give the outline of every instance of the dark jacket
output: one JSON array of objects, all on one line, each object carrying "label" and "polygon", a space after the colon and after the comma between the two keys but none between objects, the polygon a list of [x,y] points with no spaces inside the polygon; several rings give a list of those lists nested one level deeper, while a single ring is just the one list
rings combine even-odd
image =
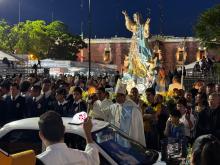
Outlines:
[{"label": "dark jacket", "polygon": [[54,96],[53,95],[49,95],[48,97],[43,96],[44,103],[45,109],[45,111],[54,110],[54,103],[56,100]]},{"label": "dark jacket", "polygon": [[216,108],[218,109],[207,109],[203,111],[200,112],[198,116],[198,121],[196,129],[196,137],[197,137],[201,135],[207,134],[211,134],[215,135],[219,140],[220,138],[220,107]]},{"label": "dark jacket", "polygon": [[0,127],[4,125],[6,121],[6,104],[4,100],[2,99],[0,99]]},{"label": "dark jacket", "polygon": [[63,117],[69,117],[70,107],[71,109],[71,103],[67,101],[63,104],[58,105],[60,104],[56,101],[54,104],[54,110],[58,113]]},{"label": "dark jacket", "polygon": [[6,106],[6,122],[10,122],[16,120],[23,119],[25,116],[25,108],[26,110],[25,102],[25,98],[21,96],[19,96],[14,100],[12,100],[11,96],[7,96],[5,100]]},{"label": "dark jacket", "polygon": [[78,102],[80,103],[73,102],[73,104],[72,104],[69,112],[68,113],[68,117],[73,117],[76,113],[83,112],[81,111],[87,112],[87,106],[86,102],[82,100],[83,101]]},{"label": "dark jacket", "polygon": [[42,96],[39,100],[34,101],[36,100],[33,100],[33,97],[29,97],[27,98],[26,99],[26,114],[25,112],[26,117],[38,117],[44,113],[45,111],[46,113],[45,107],[44,100]]}]

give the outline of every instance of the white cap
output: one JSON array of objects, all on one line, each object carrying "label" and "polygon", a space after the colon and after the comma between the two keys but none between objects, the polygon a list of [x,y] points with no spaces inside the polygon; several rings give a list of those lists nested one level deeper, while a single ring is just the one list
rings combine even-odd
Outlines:
[{"label": "white cap", "polygon": [[126,96],[127,92],[126,89],[127,85],[122,82],[122,80],[118,79],[117,84],[115,88],[115,93],[125,94]]}]

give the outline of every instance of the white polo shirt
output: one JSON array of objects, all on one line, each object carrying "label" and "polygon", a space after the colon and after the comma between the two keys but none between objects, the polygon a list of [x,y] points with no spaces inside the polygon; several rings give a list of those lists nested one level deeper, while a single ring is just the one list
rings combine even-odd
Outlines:
[{"label": "white polo shirt", "polygon": [[36,156],[46,165],[71,165],[75,164],[80,165],[99,165],[100,163],[98,151],[97,146],[96,148],[95,144],[87,144],[84,152],[76,149],[68,148],[66,144],[64,143],[58,143],[56,144],[55,144],[48,146],[44,152]]}]

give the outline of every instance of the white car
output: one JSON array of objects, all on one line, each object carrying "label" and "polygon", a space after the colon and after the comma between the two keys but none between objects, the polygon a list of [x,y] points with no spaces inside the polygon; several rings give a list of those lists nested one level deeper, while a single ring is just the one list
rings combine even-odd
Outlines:
[{"label": "white car", "polygon": [[[148,150],[142,146],[138,143],[132,140],[125,134],[115,127],[106,122],[97,120],[92,120],[93,125],[92,134],[93,139],[97,146],[100,152],[100,160],[101,164],[148,164],[154,164],[158,159],[158,153],[152,150]],[[7,124],[0,129],[0,148],[5,151],[11,154],[19,152],[30,149],[34,150],[36,154],[41,153],[45,148],[42,143],[38,135],[38,124],[39,118],[38,117],[34,118],[29,118],[16,121]],[[85,139],[84,133],[82,125],[74,125],[70,124],[72,118],[62,118],[66,129],[64,141],[69,147],[84,150],[86,144]]]}]

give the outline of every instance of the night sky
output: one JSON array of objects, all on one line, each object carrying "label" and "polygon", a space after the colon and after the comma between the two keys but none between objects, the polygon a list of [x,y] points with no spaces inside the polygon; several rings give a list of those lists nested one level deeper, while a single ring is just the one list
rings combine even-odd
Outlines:
[{"label": "night sky", "polygon": [[[145,20],[147,16],[151,16],[151,34],[159,34],[161,31],[163,35],[184,36],[194,36],[193,27],[200,13],[216,4],[220,4],[220,0],[91,0],[92,26],[92,37],[105,38],[112,37],[116,35],[120,37],[130,37],[131,33],[127,31],[124,25],[124,18],[120,11],[126,10],[131,17],[134,12],[140,12]],[[81,34],[81,23],[83,20],[83,30],[86,38],[88,31],[88,4],[89,0],[21,0],[22,3],[21,8],[21,21],[30,20],[42,19],[49,23],[52,19],[52,12],[54,12],[54,20],[59,20],[68,25],[71,31],[75,34]],[[18,22],[18,8],[19,0],[0,0],[0,19],[5,18],[10,24],[14,24]],[[161,24],[160,17],[163,20]]]}]

